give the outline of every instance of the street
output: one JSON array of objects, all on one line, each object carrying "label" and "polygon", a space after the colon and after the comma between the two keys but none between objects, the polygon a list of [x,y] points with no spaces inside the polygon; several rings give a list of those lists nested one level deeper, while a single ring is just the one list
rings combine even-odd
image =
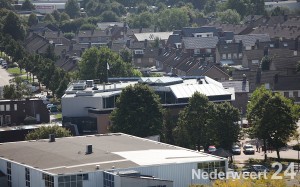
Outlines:
[{"label": "street", "polygon": [[10,81],[11,77],[7,71],[3,68],[2,67],[1,65],[0,68],[0,87],[4,87],[2,86],[10,84],[9,83],[9,79]]}]

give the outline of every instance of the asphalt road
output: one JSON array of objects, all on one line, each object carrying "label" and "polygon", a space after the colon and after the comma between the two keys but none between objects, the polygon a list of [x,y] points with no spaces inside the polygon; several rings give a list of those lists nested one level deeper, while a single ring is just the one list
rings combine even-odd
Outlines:
[{"label": "asphalt road", "polygon": [[11,78],[10,74],[4,69],[3,70],[2,66],[0,66],[0,87],[4,87],[2,86],[10,84],[9,83],[9,81]]}]

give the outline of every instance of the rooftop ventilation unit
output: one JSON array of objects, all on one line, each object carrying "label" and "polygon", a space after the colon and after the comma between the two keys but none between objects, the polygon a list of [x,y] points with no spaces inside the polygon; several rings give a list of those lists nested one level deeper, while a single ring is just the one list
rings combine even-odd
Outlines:
[{"label": "rooftop ventilation unit", "polygon": [[92,146],[91,144],[87,145],[86,146],[86,154],[92,154],[93,153]]},{"label": "rooftop ventilation unit", "polygon": [[87,87],[93,87],[94,83],[94,81],[92,80],[86,80],[86,83]]},{"label": "rooftop ventilation unit", "polygon": [[84,81],[79,81],[75,83],[73,83],[73,90],[85,90],[86,88],[86,82]]},{"label": "rooftop ventilation unit", "polygon": [[49,142],[55,142],[55,134],[49,134]]},{"label": "rooftop ventilation unit", "polygon": [[93,91],[77,91],[76,94],[76,96],[93,96],[94,95]]}]

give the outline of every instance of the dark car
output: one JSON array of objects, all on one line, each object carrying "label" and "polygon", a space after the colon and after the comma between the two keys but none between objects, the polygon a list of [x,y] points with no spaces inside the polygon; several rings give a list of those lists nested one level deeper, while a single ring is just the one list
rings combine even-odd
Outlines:
[{"label": "dark car", "polygon": [[240,146],[236,145],[233,145],[232,148],[232,154],[236,155],[240,155],[241,153],[241,151]]},{"label": "dark car", "polygon": [[266,167],[262,165],[256,164],[254,165],[252,165],[248,167],[249,168],[243,170],[243,172],[253,172],[258,173],[267,172],[271,171]]}]

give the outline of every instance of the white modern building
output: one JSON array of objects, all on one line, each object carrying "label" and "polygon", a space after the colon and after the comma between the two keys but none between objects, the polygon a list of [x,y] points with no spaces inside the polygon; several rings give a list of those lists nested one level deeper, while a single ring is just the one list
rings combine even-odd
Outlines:
[{"label": "white modern building", "polygon": [[55,139],[52,135],[48,140],[39,140],[8,143],[0,144],[0,186],[3,187],[134,187],[187,187],[191,184],[209,184],[211,180],[193,176],[193,169],[200,173],[204,172],[219,171],[227,171],[228,165],[227,159],[204,153],[199,152],[129,135],[120,133],[113,134],[101,134],[85,136],[60,138]]},{"label": "white modern building", "polygon": [[200,92],[208,97],[210,101],[215,102],[233,101],[235,99],[234,88],[224,88],[222,84],[208,77],[205,76],[201,77],[152,77],[130,78],[115,78],[114,83],[106,84],[95,84],[93,80],[81,81],[77,81],[70,84],[61,100],[62,106],[63,123],[70,122],[77,125],[79,134],[94,133],[107,133],[108,126],[110,125],[109,115],[114,108],[117,99],[121,93],[122,89],[130,85],[139,84],[137,83],[147,84],[154,89],[155,93],[159,95],[161,100],[162,105],[166,108],[170,108],[178,113],[178,111],[186,106],[190,97],[196,92]]}]

